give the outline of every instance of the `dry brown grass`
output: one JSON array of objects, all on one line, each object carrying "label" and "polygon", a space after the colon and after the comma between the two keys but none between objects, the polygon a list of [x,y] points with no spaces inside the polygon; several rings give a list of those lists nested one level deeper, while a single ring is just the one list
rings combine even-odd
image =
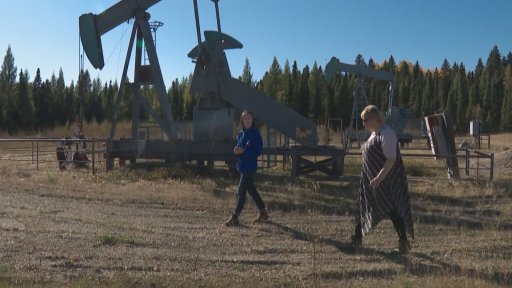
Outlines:
[{"label": "dry brown grass", "polygon": [[[449,182],[441,175],[422,175],[430,172],[421,169],[422,160],[406,160],[408,168],[420,166],[410,181],[416,233],[411,255],[401,256],[396,252],[397,240],[390,221],[383,221],[365,240],[363,250],[357,253],[350,249],[348,241],[353,228],[353,218],[357,210],[357,175],[360,163],[357,158],[348,159],[349,173],[339,181],[330,181],[319,178],[306,178],[296,181],[270,173],[258,176],[258,184],[271,213],[272,221],[264,224],[253,224],[249,221],[257,212],[250,200],[242,217],[243,227],[226,229],[222,224],[234,206],[237,179],[230,178],[225,170],[200,170],[190,166],[177,166],[147,170],[127,169],[94,175],[82,170],[58,171],[55,164],[42,162],[38,172],[30,162],[1,161],[0,166],[0,242],[0,287],[307,287],[492,287],[512,285],[512,177],[504,176],[494,183]],[[3,149],[1,158],[15,157],[17,152]],[[53,160],[53,153],[40,158]]]},{"label": "dry brown grass", "polygon": [[73,171],[60,172],[55,169],[25,170],[11,167],[3,169],[0,209],[2,225],[1,242],[8,243],[1,248],[0,283],[10,286],[18,282],[22,286],[54,286],[87,287],[101,285],[108,287],[211,287],[375,287],[494,287],[499,284],[511,285],[511,259],[512,203],[509,188],[497,185],[479,186],[467,182],[455,183],[419,178],[411,181],[417,233],[412,254],[403,257],[396,253],[396,236],[388,220],[380,224],[365,241],[365,249],[358,254],[350,250],[347,243],[356,209],[356,178],[348,177],[340,182],[319,182],[306,179],[291,183],[288,178],[261,175],[259,181],[262,193],[270,208],[273,222],[257,225],[249,223],[248,219],[257,212],[249,201],[242,228],[226,228],[222,225],[234,203],[236,179],[230,179],[224,171],[218,170],[212,174],[188,168],[180,172],[159,169],[152,171],[126,170],[94,176]]}]

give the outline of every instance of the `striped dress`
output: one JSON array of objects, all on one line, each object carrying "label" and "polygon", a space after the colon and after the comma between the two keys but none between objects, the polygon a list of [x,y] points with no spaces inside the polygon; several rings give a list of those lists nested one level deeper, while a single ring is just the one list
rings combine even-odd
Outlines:
[{"label": "striped dress", "polygon": [[411,208],[409,200],[408,185],[405,169],[397,142],[396,161],[392,169],[377,188],[370,187],[370,181],[375,178],[383,167],[386,160],[382,147],[383,142],[383,137],[380,132],[384,129],[391,129],[385,125],[380,131],[374,133],[362,146],[363,168],[360,181],[359,197],[360,215],[358,215],[356,221],[361,224],[362,234],[364,236],[383,219],[389,218],[389,212],[395,210],[398,215],[403,219],[406,232],[414,239],[414,234]]}]

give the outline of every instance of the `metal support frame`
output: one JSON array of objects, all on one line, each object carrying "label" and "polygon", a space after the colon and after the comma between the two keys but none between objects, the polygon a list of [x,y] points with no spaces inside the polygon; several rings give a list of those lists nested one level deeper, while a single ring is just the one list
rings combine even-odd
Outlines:
[{"label": "metal support frame", "polygon": [[[301,175],[309,174],[317,171],[325,174],[331,177],[338,177],[343,175],[344,171],[344,156],[345,158],[344,150],[331,147],[320,147],[316,149],[310,149],[303,147],[292,147],[290,152],[292,160],[291,174],[292,178],[297,178]],[[324,157],[326,158],[318,161],[317,162],[316,157]],[[305,157],[314,157],[316,160],[311,160]]]},{"label": "metal support frame", "polygon": [[[149,16],[146,12],[140,11],[136,16],[133,26],[120,85],[115,101],[112,123],[108,142],[114,141],[120,107],[122,93],[129,91],[131,95],[132,107],[132,121],[131,138],[135,146],[138,139],[138,132],[140,125],[140,108],[143,107],[160,126],[169,140],[176,139],[175,131],[171,128],[174,121],[170,107],[163,79],[149,22]],[[140,72],[142,65],[143,52],[142,43],[145,44],[147,54],[151,73],[152,83],[156,88],[160,109],[160,115],[156,112],[147,99],[142,96],[140,92],[140,87],[145,83],[141,83]],[[133,46],[135,46],[135,58],[134,79],[132,83],[127,83],[127,75]],[[109,157],[112,147],[111,142],[107,147],[107,157]],[[113,160],[108,160],[107,165],[112,164]],[[136,157],[135,156],[130,158],[133,163]]]}]

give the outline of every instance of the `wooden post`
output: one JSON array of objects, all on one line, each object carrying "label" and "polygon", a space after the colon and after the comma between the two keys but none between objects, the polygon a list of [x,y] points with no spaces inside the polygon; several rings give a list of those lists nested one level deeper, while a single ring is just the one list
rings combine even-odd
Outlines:
[{"label": "wooden post", "polygon": [[95,175],[95,141],[93,137],[92,140],[92,174]]},{"label": "wooden post", "polygon": [[494,171],[494,153],[491,153],[490,158],[491,158],[490,161],[491,159],[490,168],[490,181],[493,181]]},{"label": "wooden post", "polygon": [[488,134],[488,146],[487,144],[488,148],[489,150],[490,148],[490,144],[491,140],[490,142],[491,134]]},{"label": "wooden post", "polygon": [[291,173],[291,177],[294,178],[298,178],[300,173],[300,157],[298,154],[298,153],[294,147],[292,150],[291,162],[292,161]]},{"label": "wooden post", "polygon": [[31,147],[32,145],[31,154],[31,161],[33,165],[34,163],[34,143],[35,142],[31,141]]},{"label": "wooden post", "polygon": [[469,176],[470,160],[469,155],[470,153],[468,148],[466,145],[465,150],[465,172],[466,176]]},{"label": "wooden post", "polygon": [[476,170],[477,176],[476,174],[477,178],[476,176],[477,179],[477,183],[479,180],[479,172],[480,166],[479,161],[480,157],[477,157],[477,166]]},{"label": "wooden post", "polygon": [[40,142],[36,141],[36,169],[39,170],[39,143]]},{"label": "wooden post", "polygon": [[[267,127],[267,137],[266,137],[267,142],[267,146],[269,149],[271,145],[270,142],[270,129],[267,124],[266,129]],[[270,168],[271,164],[270,166],[270,158],[271,160],[270,154],[267,154],[267,168]]]}]

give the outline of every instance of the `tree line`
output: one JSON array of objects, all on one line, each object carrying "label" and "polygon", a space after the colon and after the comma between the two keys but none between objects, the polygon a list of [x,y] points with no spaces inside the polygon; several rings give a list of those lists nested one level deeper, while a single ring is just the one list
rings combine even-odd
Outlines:
[{"label": "tree line", "polygon": [[[412,63],[404,60],[397,63],[392,55],[382,63],[376,63],[371,57],[367,62],[361,54],[355,60],[356,65],[392,72],[395,76],[394,105],[409,108],[414,116],[419,118],[447,110],[452,114],[457,132],[465,133],[469,130],[469,120],[482,120],[487,132],[512,131],[512,53],[503,56],[496,45],[490,52],[485,62],[479,58],[475,68],[469,71],[462,62],[450,64],[445,58],[440,68],[424,69],[418,62]],[[13,134],[19,132],[37,133],[43,129],[66,125],[74,121],[76,114],[83,115],[85,123],[110,121],[114,107],[114,100],[120,85],[115,81],[102,82],[99,78],[92,79],[87,69],[79,74],[78,83],[66,84],[62,70],[47,79],[42,80],[40,69],[36,70],[33,81],[27,69],[18,71],[12,51],[8,46],[0,71],[0,130]],[[272,97],[282,104],[323,125],[331,118],[342,118],[344,123],[350,123],[355,81],[355,75],[340,74],[327,83],[323,67],[316,63],[299,68],[297,61],[286,61],[281,65],[275,56],[268,70],[261,79],[254,79],[248,58],[239,79]],[[191,121],[196,101],[189,92],[191,75],[172,81],[167,94],[175,121]],[[369,102],[385,109],[389,104],[389,83],[367,78],[365,84]],[[119,117],[121,121],[131,119],[132,102],[125,95],[122,99]],[[141,93],[156,107],[156,90],[152,87],[143,87]],[[141,115],[143,121],[152,120],[146,112]]]}]

